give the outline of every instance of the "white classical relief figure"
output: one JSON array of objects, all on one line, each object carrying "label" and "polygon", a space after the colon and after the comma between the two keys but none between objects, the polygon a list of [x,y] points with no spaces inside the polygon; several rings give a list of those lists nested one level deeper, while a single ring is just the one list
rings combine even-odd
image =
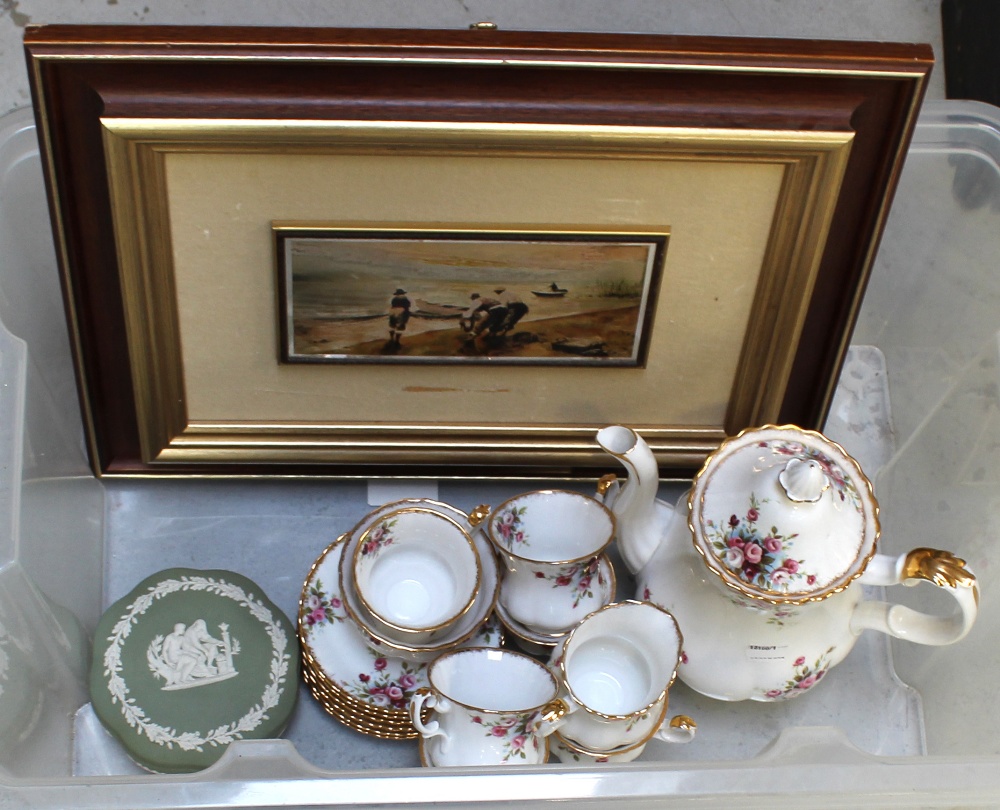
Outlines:
[{"label": "white classical relief figure", "polygon": [[176,623],[171,633],[165,637],[157,635],[152,641],[147,651],[147,660],[154,675],[165,680],[163,691],[185,689],[205,685],[234,677],[238,674],[232,661],[240,649],[238,640],[229,636],[226,623],[219,624],[221,639],[215,638],[209,633],[205,619],[198,619],[188,626],[182,623]]}]

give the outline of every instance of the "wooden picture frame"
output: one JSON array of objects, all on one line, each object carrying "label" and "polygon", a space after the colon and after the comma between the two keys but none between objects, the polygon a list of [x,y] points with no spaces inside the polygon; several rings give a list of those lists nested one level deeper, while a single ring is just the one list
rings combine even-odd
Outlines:
[{"label": "wooden picture frame", "polygon": [[[775,421],[819,428],[826,413],[932,64],[930,48],[916,45],[516,32],[47,26],[28,29],[25,42],[90,453],[97,475],[240,475],[592,477],[606,462],[592,435],[607,423],[626,423],[642,431],[666,472],[689,473],[723,438],[749,425]],[[282,363],[282,295],[273,227],[289,222],[365,232],[669,233],[665,262],[650,295],[641,359],[624,367],[597,364],[407,363],[378,362]]]}]

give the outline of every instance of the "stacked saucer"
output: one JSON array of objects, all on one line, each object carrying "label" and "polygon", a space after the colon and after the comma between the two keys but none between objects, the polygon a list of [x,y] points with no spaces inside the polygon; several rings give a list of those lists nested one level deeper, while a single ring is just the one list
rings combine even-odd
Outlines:
[{"label": "stacked saucer", "polygon": [[592,751],[581,745],[565,738],[557,730],[549,739],[551,752],[560,762],[570,765],[576,764],[586,766],[609,763],[618,764],[631,762],[643,753],[648,740],[643,740],[637,744],[620,746],[607,751]]},{"label": "stacked saucer", "polygon": [[480,593],[456,630],[424,646],[382,640],[377,629],[362,625],[354,617],[361,613],[358,599],[348,578],[343,585],[341,575],[358,541],[382,517],[407,507],[435,510],[468,527],[469,515],[444,504],[421,499],[388,504],[366,516],[352,531],[337,538],[312,565],[301,592],[298,615],[298,634],[302,651],[303,678],[313,696],[329,714],[356,731],[384,739],[412,739],[418,735],[408,715],[408,704],[416,690],[427,685],[427,664],[441,652],[460,646],[500,646],[502,635],[497,621],[492,617],[498,585],[497,568],[484,538],[475,543],[482,574]]}]

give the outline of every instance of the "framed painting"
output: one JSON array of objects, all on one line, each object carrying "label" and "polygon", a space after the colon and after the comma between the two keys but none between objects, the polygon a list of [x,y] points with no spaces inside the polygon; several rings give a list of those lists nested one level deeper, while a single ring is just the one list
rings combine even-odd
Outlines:
[{"label": "framed painting", "polygon": [[640,366],[644,363],[648,331],[667,239],[666,234],[418,231],[401,227],[363,231],[276,223],[275,232],[281,306],[282,359],[286,362],[431,363]]},{"label": "framed painting", "polygon": [[824,420],[931,65],[930,48],[912,45],[513,32],[89,27],[30,28],[26,47],[90,452],[97,475],[239,475],[591,477],[607,464],[593,433],[608,423],[626,423],[642,431],[666,471],[686,474],[725,437],[751,424],[786,421],[815,429]]}]

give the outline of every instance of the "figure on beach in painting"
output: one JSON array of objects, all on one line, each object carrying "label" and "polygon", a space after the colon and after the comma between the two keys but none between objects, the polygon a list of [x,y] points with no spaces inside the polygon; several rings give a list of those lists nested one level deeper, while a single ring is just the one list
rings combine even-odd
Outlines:
[{"label": "figure on beach in painting", "polygon": [[529,309],[518,294],[500,287],[494,291],[501,302],[506,305],[507,309],[506,316],[501,328],[501,333],[509,332],[527,313]]},{"label": "figure on beach in painting", "polygon": [[463,315],[460,321],[461,328],[468,333],[466,341],[472,343],[483,331],[502,322],[506,314],[506,308],[497,298],[481,296],[479,292],[473,292],[470,297],[471,304],[469,308]]},{"label": "figure on beach in painting", "polygon": [[471,295],[472,304],[463,316],[461,322],[462,328],[471,334],[467,337],[467,342],[473,342],[484,333],[493,336],[504,336],[527,314],[529,308],[517,294],[504,288],[496,288],[493,296],[481,296],[478,292]]},{"label": "figure on beach in painting", "polygon": [[394,348],[400,346],[400,338],[405,329],[410,317],[412,304],[404,289],[397,288],[390,301],[389,324],[389,345]]}]

